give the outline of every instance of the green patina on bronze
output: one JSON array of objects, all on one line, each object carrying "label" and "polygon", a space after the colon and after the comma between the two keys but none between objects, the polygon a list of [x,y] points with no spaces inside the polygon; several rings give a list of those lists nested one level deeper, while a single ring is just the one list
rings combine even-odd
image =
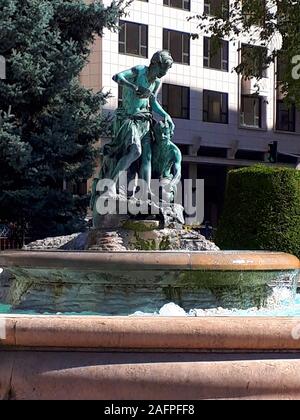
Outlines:
[{"label": "green patina on bronze", "polygon": [[[97,190],[99,180],[108,179],[112,181],[111,186],[107,193],[110,196],[117,196],[117,183],[121,173],[126,172],[128,183],[137,177],[145,182],[148,191],[143,191],[145,199],[151,192],[151,179],[161,180],[164,189],[173,197],[181,177],[181,167],[182,159],[181,152],[172,141],[175,126],[171,117],[161,106],[157,96],[161,86],[161,78],[166,75],[168,71],[172,66],[173,60],[169,52],[164,50],[154,54],[149,67],[140,65],[113,76],[113,80],[122,88],[122,105],[116,110],[113,125],[113,137],[111,142],[103,147],[102,152],[103,157],[101,170],[93,185],[91,204],[94,214],[94,227],[100,227],[96,209],[96,202],[100,194]],[[159,122],[154,121],[154,113],[163,120]]]},{"label": "green patina on bronze", "polygon": [[172,141],[173,133],[169,125],[159,121],[154,128],[155,136],[155,141],[153,145],[152,152],[153,157],[152,164],[152,179],[159,179],[163,186],[166,193],[171,195],[169,198],[171,202],[176,194],[177,186],[181,179],[181,175],[182,155],[179,149]]}]

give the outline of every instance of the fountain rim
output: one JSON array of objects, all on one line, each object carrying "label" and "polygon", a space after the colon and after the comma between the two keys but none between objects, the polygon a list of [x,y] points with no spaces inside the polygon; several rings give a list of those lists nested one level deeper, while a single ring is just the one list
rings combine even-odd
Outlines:
[{"label": "fountain rim", "polygon": [[81,251],[47,250],[31,251],[20,250],[22,251],[0,251],[0,267],[9,269],[17,267],[31,269],[65,269],[79,271],[97,271],[101,270],[118,271],[178,270],[189,271],[269,271],[292,270],[300,270],[300,262],[297,257],[286,253],[262,251],[196,251],[192,252],[180,251],[131,251],[109,252]]},{"label": "fountain rim", "polygon": [[197,399],[253,399],[299,399],[300,392],[299,375],[299,358],[300,340],[293,338],[292,331],[298,333],[300,319],[255,319],[251,318],[231,319],[170,318],[154,319],[111,318],[95,317],[91,318],[41,317],[0,317],[0,321],[6,320],[6,339],[0,340],[1,366],[0,399],[59,400],[110,400],[123,399],[156,400],[163,399],[171,401]]},{"label": "fountain rim", "polygon": [[299,332],[300,317],[291,318],[283,317],[274,318],[264,317],[259,318],[247,317],[158,317],[139,317],[87,316],[75,315],[71,316],[59,315],[23,315],[1,314],[0,321],[5,321],[6,334],[5,338],[0,340],[0,349],[15,347],[24,348],[48,348],[48,350],[59,348],[74,349],[142,349],[177,350],[181,349],[198,350],[212,350],[219,351],[230,350],[249,351],[268,350],[277,351],[300,350],[300,340],[293,337],[293,331]]}]

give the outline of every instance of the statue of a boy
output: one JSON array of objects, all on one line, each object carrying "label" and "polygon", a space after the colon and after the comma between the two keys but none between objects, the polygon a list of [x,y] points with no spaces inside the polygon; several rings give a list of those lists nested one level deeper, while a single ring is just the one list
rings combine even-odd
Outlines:
[{"label": "statue of a boy", "polygon": [[171,117],[162,107],[156,98],[161,85],[161,78],[166,74],[173,64],[173,60],[169,52],[163,50],[154,54],[149,67],[140,65],[124,71],[113,76],[113,80],[123,87],[122,106],[116,111],[114,123],[114,133],[112,142],[103,147],[103,163],[100,175],[100,179],[110,179],[116,183],[118,179],[120,172],[126,171],[129,178],[132,178],[138,173],[140,179],[145,180],[150,192],[151,174],[152,145],[154,137],[153,132],[153,118],[152,113],[155,112],[168,122],[173,133],[175,126]]},{"label": "statue of a boy", "polygon": [[152,179],[159,179],[162,186],[163,186],[165,197],[170,203],[173,202],[177,191],[177,186],[181,179],[181,175],[182,155],[180,150],[172,141],[173,133],[172,129],[167,121],[161,122],[157,123],[154,129],[155,135],[155,141],[153,145],[152,158]]}]

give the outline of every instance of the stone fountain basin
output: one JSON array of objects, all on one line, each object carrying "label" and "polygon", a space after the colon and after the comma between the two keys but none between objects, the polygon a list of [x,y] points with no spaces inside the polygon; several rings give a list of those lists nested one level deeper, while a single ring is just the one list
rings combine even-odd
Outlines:
[{"label": "stone fountain basin", "polygon": [[[300,318],[195,318],[67,316],[0,315],[0,399],[55,400],[59,399],[142,400],[255,399],[299,399],[300,395]],[[97,293],[97,300],[109,282],[111,291],[122,302],[120,290],[127,290],[123,303],[133,298],[129,285],[141,299],[146,290],[150,299],[158,299],[164,287],[178,289],[182,295],[201,292],[210,290],[217,296],[239,290],[249,296],[249,290],[268,290],[271,284],[286,279],[286,284],[296,288],[299,272],[299,259],[289,255],[276,253],[221,252],[217,253],[147,252],[101,253],[79,252],[2,252],[0,256],[0,266],[4,267],[10,277],[1,276],[0,299],[14,300],[21,308],[35,303],[40,308],[70,305],[80,305],[88,295],[81,296],[82,292]],[[107,299],[106,306],[112,304]]]},{"label": "stone fountain basin", "polygon": [[165,303],[174,302],[182,307],[187,311],[193,308],[205,309],[213,307],[235,308],[244,309],[265,306],[270,298],[275,287],[287,287],[293,297],[296,292],[300,265],[298,258],[288,254],[271,252],[247,252],[243,251],[209,252],[153,251],[149,252],[138,251],[112,252],[96,252],[36,251],[0,252],[0,267],[4,268],[6,275],[0,276],[0,304],[10,304],[14,310],[33,311],[39,313],[91,313],[103,315],[128,315],[137,311],[152,312],[158,311]]},{"label": "stone fountain basin", "polygon": [[193,404],[190,400],[214,399],[300,399],[300,318],[294,318],[148,318],[80,316],[30,316],[8,315],[0,317],[1,330],[0,339],[0,399],[27,400],[144,400],[144,410],[150,409],[146,400],[188,400],[187,404]]}]

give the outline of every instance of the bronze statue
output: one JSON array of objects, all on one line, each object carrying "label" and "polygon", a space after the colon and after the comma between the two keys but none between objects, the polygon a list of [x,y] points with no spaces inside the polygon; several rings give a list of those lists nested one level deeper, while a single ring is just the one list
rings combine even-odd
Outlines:
[{"label": "bronze statue", "polygon": [[[142,194],[144,200],[151,199],[151,180],[155,175],[156,179],[163,179],[173,196],[181,176],[181,154],[178,148],[171,142],[174,132],[175,126],[171,117],[161,106],[157,97],[161,84],[161,78],[166,75],[173,63],[173,59],[168,51],[157,51],[153,56],[149,67],[140,65],[114,75],[112,79],[122,87],[122,105],[116,110],[113,125],[113,140],[102,148],[103,160],[99,176],[94,182],[91,206],[95,211],[96,200],[100,195],[97,189],[98,180],[112,180],[111,185],[104,195],[116,198],[120,197],[120,189],[117,188],[120,174],[126,172],[128,183],[138,177],[146,187]],[[153,113],[161,117],[164,122],[155,123]]]}]

